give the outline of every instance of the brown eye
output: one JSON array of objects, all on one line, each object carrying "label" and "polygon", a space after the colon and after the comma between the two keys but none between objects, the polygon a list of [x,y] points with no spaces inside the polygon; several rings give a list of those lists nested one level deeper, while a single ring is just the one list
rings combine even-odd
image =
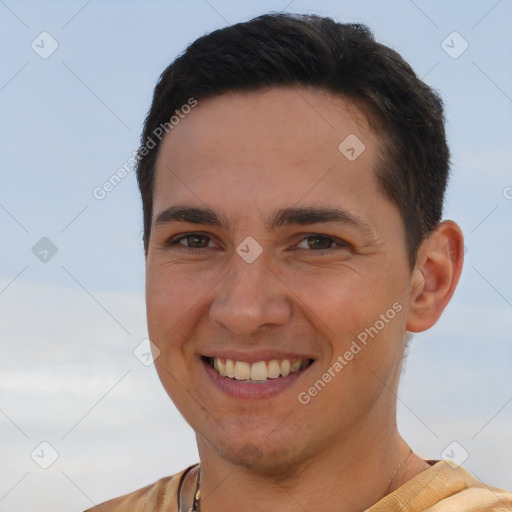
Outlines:
[{"label": "brown eye", "polygon": [[184,237],[178,240],[188,240],[188,247],[197,248],[202,248],[207,247],[209,242],[209,238],[205,236],[199,235],[192,235]]},{"label": "brown eye", "polygon": [[334,241],[331,239],[327,237],[321,236],[313,236],[307,238],[308,242],[307,242],[310,249],[327,249],[331,248]]},{"label": "brown eye", "polygon": [[296,248],[309,250],[311,252],[318,252],[333,249],[339,249],[348,248],[351,246],[342,240],[335,238],[323,235],[313,234],[305,237],[296,247]]},{"label": "brown eye", "polygon": [[165,244],[167,248],[172,249],[180,249],[193,251],[208,248],[210,243],[212,243],[210,237],[200,234],[194,233],[187,234],[172,238],[168,240]]}]

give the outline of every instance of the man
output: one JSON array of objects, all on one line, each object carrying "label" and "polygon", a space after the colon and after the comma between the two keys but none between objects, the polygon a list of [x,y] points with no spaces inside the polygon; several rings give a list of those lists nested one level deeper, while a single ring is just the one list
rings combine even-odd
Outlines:
[{"label": "man", "polygon": [[441,100],[394,51],[375,42],[367,28],[315,16],[267,15],[202,36],[162,73],[145,125],[139,152],[138,179],[143,201],[148,323],[158,374],[170,397],[196,433],[200,463],[135,492],[90,509],[105,511],[322,511],[451,511],[512,510],[512,494],[483,484],[451,462],[424,460],[415,454],[399,434],[396,423],[396,394],[408,333],[425,331],[436,323],[456,288],[463,262],[463,234],[453,221],[440,222],[449,164]]}]

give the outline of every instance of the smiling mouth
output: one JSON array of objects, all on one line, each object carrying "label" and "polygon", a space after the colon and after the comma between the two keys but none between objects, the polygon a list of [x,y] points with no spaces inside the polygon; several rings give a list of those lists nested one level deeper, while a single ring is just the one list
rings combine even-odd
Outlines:
[{"label": "smiling mouth", "polygon": [[290,359],[262,361],[252,363],[214,357],[201,356],[201,359],[212,368],[220,375],[231,379],[248,383],[259,383],[275,379],[286,377],[291,374],[296,373],[310,366],[315,361],[312,359]]}]

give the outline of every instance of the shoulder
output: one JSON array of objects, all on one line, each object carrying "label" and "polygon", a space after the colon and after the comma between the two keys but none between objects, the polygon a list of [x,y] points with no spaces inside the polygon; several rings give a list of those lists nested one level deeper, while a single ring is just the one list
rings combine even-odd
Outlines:
[{"label": "shoulder", "polygon": [[426,461],[432,466],[421,472],[398,489],[381,500],[366,512],[405,511],[415,512],[429,509],[435,505],[441,506],[447,510],[465,510],[469,512],[479,510],[491,510],[491,506],[499,507],[504,511],[512,511],[512,493],[487,485],[475,478],[461,467],[446,461]]},{"label": "shoulder", "polygon": [[149,485],[128,494],[118,497],[97,505],[84,512],[157,512],[163,511],[168,512],[173,512],[177,511],[178,503],[178,493],[180,485],[185,474],[195,466],[191,466],[174,475],[165,477]]}]

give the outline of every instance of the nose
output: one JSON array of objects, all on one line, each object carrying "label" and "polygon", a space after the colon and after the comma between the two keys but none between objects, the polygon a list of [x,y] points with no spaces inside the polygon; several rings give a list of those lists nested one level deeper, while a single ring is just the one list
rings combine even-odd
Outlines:
[{"label": "nose", "polygon": [[264,325],[283,325],[287,323],[291,315],[292,307],[286,287],[269,267],[261,255],[256,261],[248,263],[235,254],[233,258],[233,263],[230,269],[218,285],[220,288],[211,305],[209,314],[210,320],[214,325],[228,330],[235,334],[249,334],[254,332]]}]

